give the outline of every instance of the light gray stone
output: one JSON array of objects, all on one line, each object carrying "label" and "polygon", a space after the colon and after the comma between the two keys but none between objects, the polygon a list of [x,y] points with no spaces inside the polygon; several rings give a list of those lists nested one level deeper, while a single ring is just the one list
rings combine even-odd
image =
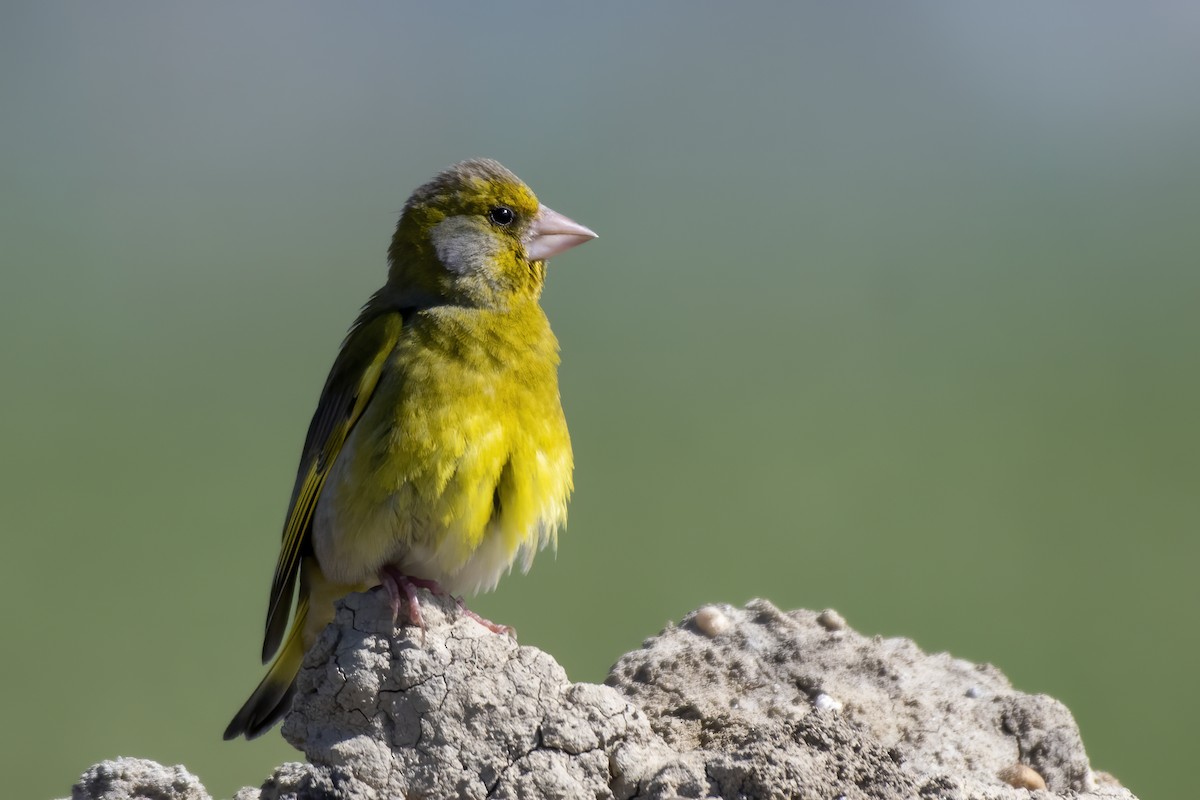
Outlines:
[{"label": "light gray stone", "polygon": [[[1018,693],[998,670],[941,654],[924,654],[910,640],[862,636],[832,610],[782,612],[763,599],[744,606],[707,605],[619,659],[603,686],[572,683],[552,657],[485,628],[459,613],[453,601],[421,594],[427,631],[393,625],[386,597],[380,591],[350,595],[303,663],[295,705],[282,727],[285,738],[306,755],[307,763],[285,763],[261,788],[241,790],[235,800],[375,800],[381,798],[611,798],[615,800],[685,798],[785,798],[1026,800],[1039,777],[1047,787],[1037,797],[1136,800],[1111,779],[1095,780],[1070,711],[1050,697]],[[76,788],[73,800],[207,798],[198,782],[181,769],[125,760],[94,766]],[[134,775],[127,763],[166,782],[157,793],[115,795],[113,787],[136,785],[137,781],[104,777]]]},{"label": "light gray stone", "polygon": [[93,765],[88,769],[73,788],[70,800],[212,800],[196,777],[181,766],[168,767],[149,760],[123,757]]}]

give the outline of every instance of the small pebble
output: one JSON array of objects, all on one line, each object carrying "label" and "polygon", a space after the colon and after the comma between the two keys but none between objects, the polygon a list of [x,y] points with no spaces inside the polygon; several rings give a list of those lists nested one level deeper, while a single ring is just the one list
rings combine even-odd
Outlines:
[{"label": "small pebble", "polygon": [[840,712],[843,707],[842,703],[829,695],[824,693],[819,693],[813,700],[814,707],[819,711],[827,711]]},{"label": "small pebble", "polygon": [[1047,789],[1045,781],[1037,771],[1024,764],[1017,763],[1004,768],[998,773],[998,777],[1007,784],[1015,788],[1022,788],[1030,790]]},{"label": "small pebble", "polygon": [[829,631],[839,631],[844,629],[848,626],[845,620],[835,609],[826,609],[817,616],[817,622],[824,628]]},{"label": "small pebble", "polygon": [[728,630],[732,624],[728,616],[717,607],[710,605],[697,610],[692,620],[702,633],[710,638],[714,638]]}]

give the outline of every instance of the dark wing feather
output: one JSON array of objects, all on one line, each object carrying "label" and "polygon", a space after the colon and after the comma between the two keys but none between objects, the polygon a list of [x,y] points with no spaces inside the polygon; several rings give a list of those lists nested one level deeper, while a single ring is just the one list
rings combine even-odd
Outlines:
[{"label": "dark wing feather", "polygon": [[399,339],[402,323],[401,312],[371,310],[370,304],[350,330],[327,379],[308,431],[282,536],[282,543],[271,589],[262,654],[264,664],[277,652],[287,630],[299,565],[303,556],[311,552],[310,535],[313,515],[325,480],[350,431],[369,401],[389,356]]}]

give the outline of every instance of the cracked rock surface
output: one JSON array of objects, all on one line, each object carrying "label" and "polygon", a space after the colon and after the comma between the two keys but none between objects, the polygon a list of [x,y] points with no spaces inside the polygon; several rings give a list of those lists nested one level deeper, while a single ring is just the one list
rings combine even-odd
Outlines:
[{"label": "cracked rock surface", "polygon": [[[1090,766],[1070,711],[1050,697],[1017,693],[996,668],[923,652],[907,639],[867,638],[849,629],[835,612],[782,612],[764,600],[751,601],[744,609],[707,605],[620,658],[603,686],[572,683],[550,655],[490,631],[458,613],[452,600],[420,595],[428,631],[393,626],[386,596],[379,591],[349,596],[340,603],[336,619],[305,658],[294,708],[282,727],[285,738],[306,755],[307,763],[285,763],[259,788],[242,789],[235,800],[375,800],[379,798],[779,798],[952,798],[994,800],[1059,797],[1132,800],[1133,794]],[[124,759],[95,766],[74,789],[73,800],[132,798],[206,798],[202,787],[182,769]],[[143,794],[114,792],[116,775]],[[156,794],[147,787],[157,778],[163,781]]]}]

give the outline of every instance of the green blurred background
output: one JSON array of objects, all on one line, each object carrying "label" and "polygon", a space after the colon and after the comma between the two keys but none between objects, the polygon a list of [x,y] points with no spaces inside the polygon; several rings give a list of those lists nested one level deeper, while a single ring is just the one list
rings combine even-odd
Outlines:
[{"label": "green blurred background", "polygon": [[409,191],[451,161],[480,154],[502,159],[551,205],[601,232],[601,239],[554,262],[544,302],[563,345],[562,390],[577,454],[576,495],[559,551],[472,605],[558,657],[575,680],[599,681],[620,654],[701,603],[767,597],[783,608],[836,606],[862,632],[912,636],[922,647],[999,665],[1021,689],[1060,697],[1076,714],[1093,760],[1145,798],[1186,795],[1196,742],[1200,530],[1200,12],[1195,4],[1078,2],[825,4],[757,7],[691,2],[632,5],[320,3],[9,2],[0,7],[0,319],[4,639],[1,758],[9,797],[61,797],[90,763],[123,754],[188,765],[219,799],[297,755],[274,733],[252,743],[220,741],[223,726],[262,674],[257,655],[277,540],[302,438],[326,370],[358,306],[383,280],[389,232]]}]

